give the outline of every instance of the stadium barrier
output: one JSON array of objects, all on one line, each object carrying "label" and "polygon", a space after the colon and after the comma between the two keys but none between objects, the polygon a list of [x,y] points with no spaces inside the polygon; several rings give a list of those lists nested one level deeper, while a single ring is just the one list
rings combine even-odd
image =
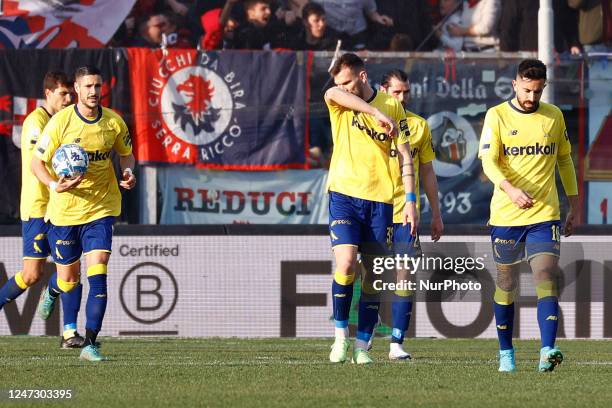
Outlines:
[{"label": "stadium barrier", "polygon": [[[109,267],[109,301],[102,336],[265,337],[323,337],[332,335],[330,285],[334,264],[325,226],[285,226],[213,225],[209,226],[117,226],[113,246],[113,254]],[[426,282],[431,286],[418,288],[409,336],[433,337],[496,338],[492,299],[496,273],[492,261],[491,246],[485,229],[480,227],[465,228],[449,227],[449,233],[440,243],[432,244],[425,233],[422,238],[424,259],[443,259],[444,264],[420,269],[415,276],[417,282]],[[560,336],[568,338],[612,338],[612,256],[608,247],[612,236],[610,229],[588,228],[589,235],[578,235],[563,241],[561,262]],[[35,309],[43,284],[37,284],[0,314],[0,335],[18,334],[53,335],[60,333],[60,315],[58,310],[46,323],[35,317]],[[522,271],[514,335],[521,338],[539,337],[535,308],[536,296],[527,266]],[[21,240],[15,227],[2,230],[0,241],[0,284],[21,267]],[[389,305],[384,302],[381,311],[383,323],[389,322]],[[448,281],[455,282],[442,290],[431,289]],[[79,318],[79,327],[84,326],[84,312]],[[469,258],[476,260],[470,268],[465,260]],[[378,332],[385,334],[385,324]],[[351,325],[356,321],[353,311]]]}]

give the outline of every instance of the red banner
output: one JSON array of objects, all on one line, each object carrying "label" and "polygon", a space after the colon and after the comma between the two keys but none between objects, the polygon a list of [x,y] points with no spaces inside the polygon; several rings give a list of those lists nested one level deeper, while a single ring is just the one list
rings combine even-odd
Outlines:
[{"label": "red banner", "polygon": [[132,8],[136,0],[81,0],[52,2],[47,0],[7,0],[2,3],[2,16],[0,16],[0,49],[41,48],[96,48],[103,47],[112,37]]}]

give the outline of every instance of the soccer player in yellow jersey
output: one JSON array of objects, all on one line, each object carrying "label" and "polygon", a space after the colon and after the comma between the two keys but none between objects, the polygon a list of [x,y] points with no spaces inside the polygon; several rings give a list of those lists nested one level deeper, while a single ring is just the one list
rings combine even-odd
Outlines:
[{"label": "soccer player in yellow jersey", "polygon": [[[332,286],[333,312],[335,323],[335,340],[329,357],[331,362],[346,362],[349,345],[348,336],[348,321],[356,269],[357,253],[361,252],[366,271],[371,272],[374,257],[388,255],[393,231],[392,222],[394,187],[389,157],[394,137],[399,155],[399,165],[402,170],[407,203],[404,209],[404,224],[411,223],[411,233],[415,235],[418,222],[416,211],[416,197],[414,191],[414,175],[404,111],[400,103],[392,97],[376,91],[370,86],[363,61],[356,54],[346,53],[338,59],[330,71],[336,85],[325,92],[325,98],[330,114],[334,147],[328,177],[330,236],[336,262],[336,269]],[[362,281],[357,332],[352,361],[358,364],[373,363],[367,352],[368,343],[377,320],[380,301],[371,281],[366,275]]]},{"label": "soccer player in yellow jersey", "polygon": [[[71,104],[71,93],[72,84],[65,73],[57,71],[51,71],[46,74],[43,81],[43,88],[45,96],[45,103],[33,111],[25,118],[22,129],[21,142],[22,170],[22,184],[20,204],[20,212],[22,223],[23,251],[23,271],[19,272],[0,289],[0,309],[7,303],[17,298],[29,287],[38,282],[43,275],[45,262],[50,253],[50,248],[47,238],[49,225],[44,219],[49,197],[49,190],[30,172],[30,163],[34,147],[45,126],[53,115],[65,107]],[[80,348],[84,340],[76,331],[77,314],[80,308],[82,289],[80,284],[75,290],[62,296],[64,331],[60,345],[61,348]],[[50,279],[56,279],[54,274]]]},{"label": "soccer player in yellow jersey", "polygon": [[[420,177],[432,211],[431,226],[431,237],[434,242],[439,240],[443,232],[444,227],[439,206],[437,179],[433,168],[434,153],[431,134],[427,121],[423,118],[405,109],[405,111],[409,133],[409,138],[415,174],[415,189],[417,212],[417,217],[420,209],[419,182]],[[391,160],[391,166],[392,174],[395,180],[395,190],[393,208],[393,247],[396,255],[413,257],[420,255],[420,243],[417,235],[411,235],[409,225],[403,225],[403,212],[405,201],[405,193],[399,168],[396,151],[392,151]],[[412,293],[407,290],[396,290],[393,295],[392,306],[392,329],[389,358],[393,360],[411,359],[411,355],[403,349],[404,334],[409,327],[412,309]],[[407,74],[403,70],[395,69],[385,74],[381,82],[381,91],[397,99],[405,108],[410,96],[410,85]],[[402,269],[397,269],[397,282],[410,280],[410,271]]]},{"label": "soccer player in yellow jersey", "polygon": [[518,280],[519,263],[526,257],[533,272],[538,300],[537,317],[541,335],[541,346],[539,368],[541,372],[552,371],[564,358],[555,345],[558,322],[558,294],[556,285],[561,232],[559,203],[555,181],[555,166],[558,166],[562,183],[570,204],[564,227],[564,236],[569,236],[573,230],[578,206],[577,185],[574,167],[571,157],[571,147],[562,113],[556,106],[539,101],[546,83],[546,67],[540,60],[528,59],[520,63],[513,85],[516,96],[512,99],[489,109],[486,115],[481,137],[479,154],[485,173],[495,186],[491,204],[490,224],[494,258],[497,265],[497,277],[494,306],[499,343],[500,372],[515,371],[514,349],[512,343],[512,334],[514,315],[514,298]]},{"label": "soccer player in yellow jersey", "polygon": [[[82,360],[99,361],[105,359],[100,355],[96,342],[96,338],[101,328],[107,302],[107,266],[110,257],[112,242],[112,228],[115,217],[121,213],[121,198],[119,186],[129,190],[135,186],[136,180],[131,170],[135,163],[129,131],[124,121],[112,110],[99,106],[102,81],[101,73],[96,67],[86,66],[76,70],[74,87],[78,98],[78,103],[60,111],[49,121],[36,145],[31,167],[37,178],[51,189],[47,213],[51,226],[49,234],[52,252],[59,276],[55,281],[51,280],[39,304],[39,314],[48,316],[58,295],[73,290],[79,281],[79,259],[84,252],[86,258],[89,289],[86,307],[86,327],[85,343],[80,356]],[[50,162],[55,151],[63,144],[79,144],[89,155],[89,167],[85,174],[72,180],[56,179],[47,171],[46,164]],[[111,150],[118,152],[123,179],[117,183],[111,159]]]}]

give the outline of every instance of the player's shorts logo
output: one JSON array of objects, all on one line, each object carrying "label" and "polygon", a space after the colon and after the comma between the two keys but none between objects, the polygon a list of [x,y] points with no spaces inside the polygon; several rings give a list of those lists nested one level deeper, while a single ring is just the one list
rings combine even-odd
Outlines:
[{"label": "player's shorts logo", "polygon": [[443,111],[435,114],[428,118],[428,122],[432,133],[432,140],[436,157],[434,161],[434,168],[437,175],[444,177],[452,177],[460,174],[467,170],[472,164],[476,157],[478,152],[478,141],[474,130],[467,120],[452,112],[447,111]]}]

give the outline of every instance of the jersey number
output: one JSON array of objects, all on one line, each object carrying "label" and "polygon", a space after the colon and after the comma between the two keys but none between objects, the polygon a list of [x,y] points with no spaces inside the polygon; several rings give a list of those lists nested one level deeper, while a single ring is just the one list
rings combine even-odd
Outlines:
[{"label": "jersey number", "polygon": [[560,242],[560,227],[556,225],[552,225],[551,227],[552,231],[552,240],[558,242]]}]

